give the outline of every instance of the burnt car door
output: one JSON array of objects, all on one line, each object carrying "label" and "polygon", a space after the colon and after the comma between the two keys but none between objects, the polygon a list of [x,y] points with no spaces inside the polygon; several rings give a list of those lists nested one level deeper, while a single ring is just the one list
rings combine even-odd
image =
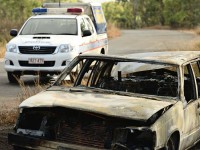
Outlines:
[{"label": "burnt car door", "polygon": [[198,86],[197,86],[199,74],[199,64],[196,60],[195,62],[192,62],[184,66],[184,93],[185,99],[187,102],[187,104],[185,108],[184,109],[184,116],[183,121],[184,119],[183,132],[183,142],[182,149],[185,149],[191,146],[191,144],[192,144],[199,139],[200,135],[199,129],[200,123],[200,99],[198,95]]}]

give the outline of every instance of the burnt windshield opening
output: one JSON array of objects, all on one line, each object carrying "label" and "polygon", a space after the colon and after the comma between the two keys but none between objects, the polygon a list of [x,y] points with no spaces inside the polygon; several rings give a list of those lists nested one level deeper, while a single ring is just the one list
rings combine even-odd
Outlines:
[{"label": "burnt windshield opening", "polygon": [[71,82],[73,87],[83,87],[95,89],[95,88],[120,92],[134,93],[151,95],[158,96],[165,96],[174,98],[178,96],[178,75],[177,70],[178,72],[177,66],[173,65],[163,64],[148,62],[140,62],[132,61],[134,62],[119,60],[104,60],[84,59],[75,66],[68,75],[64,77],[60,82],[60,85],[65,86],[70,84],[67,83]]}]

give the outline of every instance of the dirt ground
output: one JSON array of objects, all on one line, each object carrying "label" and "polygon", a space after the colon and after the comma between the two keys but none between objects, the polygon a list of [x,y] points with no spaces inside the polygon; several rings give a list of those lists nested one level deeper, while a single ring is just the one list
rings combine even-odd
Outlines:
[{"label": "dirt ground", "polygon": [[3,126],[5,127],[0,127],[0,150],[12,150],[12,146],[9,145],[7,139],[7,134],[12,131],[13,126]]}]

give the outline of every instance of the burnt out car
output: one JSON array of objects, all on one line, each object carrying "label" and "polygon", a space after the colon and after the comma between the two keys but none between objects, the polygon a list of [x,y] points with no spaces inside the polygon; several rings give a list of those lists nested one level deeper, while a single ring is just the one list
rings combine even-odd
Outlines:
[{"label": "burnt out car", "polygon": [[96,149],[131,150],[168,149],[171,150],[183,150],[188,149],[200,140],[200,102],[199,95],[200,75],[199,71],[200,63],[200,52],[176,51],[178,52],[158,52],[134,54],[121,57],[97,55],[83,55],[76,57],[62,73],[54,84],[46,90],[36,95],[29,98],[20,104],[20,113],[13,132],[8,135],[9,142],[16,149],[24,148],[31,149],[58,149],[56,150],[81,149],[89,150]]}]

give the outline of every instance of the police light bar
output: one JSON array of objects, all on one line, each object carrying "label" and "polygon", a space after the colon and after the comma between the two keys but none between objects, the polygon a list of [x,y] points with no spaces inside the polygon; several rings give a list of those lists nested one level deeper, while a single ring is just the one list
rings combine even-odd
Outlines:
[{"label": "police light bar", "polygon": [[33,14],[37,15],[46,14],[47,12],[47,8],[34,8],[32,11]]},{"label": "police light bar", "polygon": [[68,8],[67,10],[67,14],[68,13],[76,15],[79,15],[83,13],[84,13],[84,12],[83,8]]},{"label": "police light bar", "polygon": [[79,15],[83,13],[85,11],[81,8],[34,8],[32,11],[33,14],[36,15],[52,14],[66,14]]}]

